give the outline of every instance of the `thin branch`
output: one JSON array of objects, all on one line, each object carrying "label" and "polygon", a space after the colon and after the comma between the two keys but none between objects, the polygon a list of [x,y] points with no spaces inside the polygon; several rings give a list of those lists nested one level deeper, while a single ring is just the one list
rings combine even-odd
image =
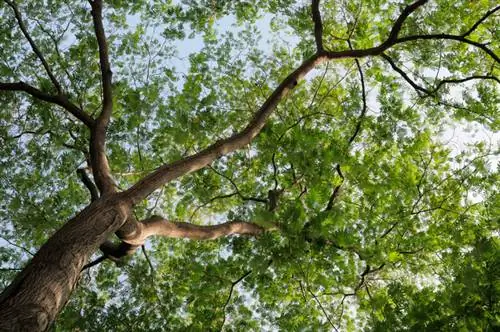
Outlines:
[{"label": "thin branch", "polygon": [[62,89],[60,84],[52,72],[46,60],[41,52],[31,37],[22,19],[22,17],[16,4],[14,1],[4,0],[4,2],[8,4],[13,10],[17,21],[20,28],[23,34],[28,41],[32,49],[39,59],[53,84],[59,94],[62,94]]},{"label": "thin branch", "polygon": [[311,295],[320,308],[324,316],[327,320],[330,325],[336,332],[338,332],[338,330],[327,313],[323,306],[321,302],[313,292],[308,288],[307,289],[308,291]]},{"label": "thin branch", "polygon": [[337,197],[339,196],[341,187],[344,182],[344,177],[341,171],[340,165],[338,164],[337,163],[336,168],[337,173],[341,178],[341,183],[336,186],[335,187],[330,197],[326,209],[325,207],[325,211],[329,211],[332,210],[334,203]]},{"label": "thin branch", "polygon": [[300,117],[291,125],[286,128],[280,135],[278,139],[278,142],[280,142],[288,131],[299,125],[301,122],[316,115],[335,118],[336,117],[335,115],[323,112],[317,111],[318,112],[314,112],[306,114]]},{"label": "thin branch", "polygon": [[152,275],[155,273],[155,270],[153,265],[147,253],[146,249],[144,245],[142,245],[141,248],[146,260],[147,261],[150,268],[150,271]]},{"label": "thin branch", "polygon": [[427,95],[434,95],[444,84],[461,83],[466,82],[471,80],[480,79],[493,80],[500,83],[500,79],[495,76],[487,75],[473,75],[469,77],[457,79],[445,79],[440,81],[433,90],[430,90],[422,87],[415,83],[402,69],[397,66],[391,57],[384,53],[382,53],[381,56],[383,58],[389,63],[393,70],[397,72],[416,90],[424,93]]},{"label": "thin branch", "polygon": [[275,151],[272,155],[271,161],[272,161],[273,171],[274,185],[274,189],[272,190],[276,191],[278,187],[277,172],[277,168],[275,160]]},{"label": "thin branch", "polygon": [[426,94],[431,94],[431,91],[428,90],[420,86],[413,81],[403,70],[398,67],[392,59],[391,57],[384,53],[381,53],[380,56],[386,60],[389,63],[393,70],[399,73],[415,90],[420,91]]},{"label": "thin branch", "polygon": [[54,104],[61,106],[78,119],[88,127],[91,128],[94,124],[94,119],[93,119],[81,109],[75,105],[64,95],[50,95],[26,83],[21,81],[13,83],[6,83],[0,82],[0,91],[16,91],[25,92],[37,99]]},{"label": "thin branch", "polygon": [[101,256],[95,260],[87,264],[82,267],[81,272],[94,266],[99,264],[108,258],[104,255],[102,256]]},{"label": "thin branch", "polygon": [[255,197],[251,197],[243,195],[236,184],[233,179],[227,176],[223,173],[218,171],[218,170],[211,166],[209,166],[210,169],[220,176],[228,180],[234,188],[236,190],[236,194],[244,201],[253,201],[263,203],[267,203],[267,200],[262,198]]},{"label": "thin branch", "polygon": [[21,271],[24,269],[20,268],[6,268],[0,267],[0,271]]},{"label": "thin branch", "polygon": [[472,75],[472,76],[464,78],[458,79],[445,79],[440,81],[433,91],[434,92],[436,92],[441,86],[445,84],[456,83],[461,83],[476,79],[489,80],[493,80],[497,82],[498,83],[500,83],[500,79],[495,76],[485,75]]},{"label": "thin branch", "polygon": [[87,188],[89,191],[91,195],[91,200],[92,202],[98,199],[99,198],[99,194],[97,189],[95,185],[89,177],[85,170],[86,169],[79,168],[78,170],[77,168],[77,173],[80,177],[80,178],[83,183]]},{"label": "thin branch", "polygon": [[252,270],[248,270],[250,271],[245,272],[241,277],[231,283],[231,285],[229,293],[227,298],[223,306],[222,310],[223,314],[223,319],[220,328],[221,331],[226,321],[226,308],[229,303],[231,299],[234,288],[234,287],[249,275],[252,273]]},{"label": "thin branch", "polygon": [[446,34],[443,33],[441,34],[417,35],[407,36],[399,38],[395,41],[393,45],[407,42],[411,41],[422,40],[453,40],[469,44],[478,48],[482,50],[498,63],[500,63],[500,59],[498,55],[497,55],[484,44],[465,38],[461,36]]},{"label": "thin branch", "polygon": [[461,35],[462,37],[466,37],[472,33],[476,28],[490,16],[497,11],[500,10],[500,6],[498,6],[494,8],[485,13],[470,29]]},{"label": "thin branch", "polygon": [[419,0],[412,4],[407,6],[400,15],[394,24],[392,28],[388,38],[384,44],[390,45],[392,46],[396,41],[403,24],[406,19],[412,13],[421,6],[425,4],[428,0]]},{"label": "thin branch", "polygon": [[[348,143],[348,147],[350,146],[360,132],[362,123],[367,111],[366,90],[364,76],[360,63],[358,59],[355,59],[356,64],[360,77],[361,84],[362,88],[362,104],[363,104],[361,112],[358,118],[358,121],[356,125],[355,130],[351,137],[349,138]],[[350,41],[348,40],[349,47],[352,49],[352,45]]]},{"label": "thin branch", "polygon": [[189,219],[191,221],[198,211],[200,209],[206,206],[216,200],[221,199],[232,197],[238,195],[238,192],[232,192],[234,193],[219,195],[215,196],[210,199],[206,202],[202,204],[197,206],[192,213]]},{"label": "thin branch", "polygon": [[25,252],[31,256],[32,256],[36,255],[24,247],[17,244],[11,241],[3,236],[0,235],[1,238],[8,243],[13,246],[20,249]]},{"label": "thin branch", "polygon": [[323,45],[322,36],[323,38],[323,28],[320,10],[319,11],[319,6],[320,0],[312,0],[311,8],[312,12],[312,17],[314,24],[314,35],[316,44],[317,52],[321,52],[324,50]]}]

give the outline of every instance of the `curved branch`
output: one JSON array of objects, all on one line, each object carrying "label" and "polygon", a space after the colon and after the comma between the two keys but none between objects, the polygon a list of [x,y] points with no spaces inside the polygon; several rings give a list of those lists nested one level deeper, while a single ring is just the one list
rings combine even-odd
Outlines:
[{"label": "curved branch", "polygon": [[441,80],[435,88],[433,92],[436,92],[441,86],[445,84],[456,83],[461,83],[477,79],[489,80],[493,80],[497,82],[498,83],[500,83],[500,79],[494,76],[484,75],[474,75],[469,77],[458,79],[447,79]]},{"label": "curved branch", "polygon": [[110,169],[105,150],[105,142],[107,129],[110,119],[113,107],[112,94],[112,72],[110,68],[108,47],[103,24],[102,9],[102,0],[89,1],[92,8],[91,12],[93,21],[94,29],[98,45],[103,94],[102,110],[96,121],[91,133],[90,149],[92,168],[96,184],[102,194],[111,193],[116,191],[114,182],[112,178]]},{"label": "curved branch", "polygon": [[274,91],[255,114],[253,118],[244,129],[228,138],[220,140],[197,153],[172,163],[160,167],[127,190],[122,194],[134,204],[142,200],[153,191],[163,185],[183,175],[193,172],[202,168],[209,164],[221,156],[241,148],[248,144],[256,137],[263,127],[267,119],[275,109],[281,99],[292,89],[296,86],[298,81],[319,64],[327,60],[326,56],[313,55],[286,78],[282,82]]},{"label": "curved branch", "polygon": [[349,58],[356,58],[379,54],[396,43],[399,32],[405,19],[416,9],[428,1],[420,0],[406,7],[396,21],[387,40],[379,46],[371,48],[358,50],[347,50],[336,52],[323,51],[319,52],[303,62],[299,67],[286,78],[281,83],[267,99],[244,129],[228,138],[218,141],[197,153],[169,164],[163,165],[122,193],[123,197],[133,205],[145,198],[152,192],[163,185],[181,176],[201,169],[221,156],[241,148],[249,143],[259,134],[265,123],[280,101],[287,93],[297,85],[299,80],[318,65],[330,59]]},{"label": "curved branch", "polygon": [[500,6],[498,6],[494,8],[485,13],[470,29],[461,35],[462,37],[466,37],[472,33],[476,28],[490,16],[497,11],[500,10]]},{"label": "curved branch", "polygon": [[220,327],[221,332],[225,324],[226,320],[226,308],[230,301],[233,293],[234,287],[249,275],[253,272],[250,270],[246,272],[236,280],[232,282],[231,283],[230,290],[227,297],[222,309],[223,315],[222,323]]},{"label": "curved branch", "polygon": [[20,81],[21,82],[9,83],[4,83],[0,82],[0,91],[14,91],[25,92],[35,98],[40,100],[61,106],[78,119],[85,125],[90,128],[94,125],[94,119],[93,119],[81,109],[71,102],[69,100],[66,95],[50,95],[24,82]]},{"label": "curved branch", "polygon": [[426,94],[431,94],[431,91],[428,90],[420,86],[413,81],[403,70],[398,67],[397,66],[391,57],[384,53],[381,53],[380,56],[386,60],[394,71],[398,72],[415,90],[420,91]]},{"label": "curved branch", "polygon": [[419,0],[412,4],[405,7],[405,8],[396,21],[393,26],[390,33],[388,38],[384,44],[391,45],[393,45],[397,39],[398,36],[404,22],[409,16],[412,13],[421,6],[425,4],[429,0]]},{"label": "curved branch", "polygon": [[4,2],[8,4],[12,9],[14,11],[15,17],[22,32],[25,37],[29,43],[33,51],[41,62],[50,79],[55,87],[59,94],[62,94],[62,88],[60,84],[52,72],[46,60],[41,52],[31,37],[22,19],[22,17],[16,4],[14,1],[4,0]]},{"label": "curved branch", "polygon": [[[348,147],[350,146],[360,132],[361,130],[361,126],[367,110],[366,91],[366,87],[365,83],[364,76],[360,63],[358,59],[354,59],[359,73],[361,83],[362,91],[362,109],[360,114],[358,118],[358,121],[356,125],[355,130],[350,138],[349,137],[348,143]],[[352,49],[352,45],[350,41],[348,40],[349,47]]]},{"label": "curved branch", "polygon": [[78,170],[77,168],[77,173],[80,177],[80,178],[83,183],[87,188],[89,191],[91,195],[91,200],[92,202],[98,199],[99,197],[98,191],[95,185],[89,177],[85,170],[86,169],[79,168]]},{"label": "curved branch", "polygon": [[443,85],[448,84],[459,83],[463,83],[472,80],[478,79],[489,80],[493,80],[500,84],[500,79],[495,76],[487,75],[473,75],[465,78],[455,79],[444,79],[440,81],[433,90],[430,90],[420,86],[416,83],[407,75],[405,71],[404,71],[396,65],[393,59],[383,52],[380,56],[386,60],[390,65],[394,71],[398,72],[403,78],[406,81],[416,90],[424,93],[427,95],[432,95],[436,93]]},{"label": "curved branch", "polygon": [[489,55],[493,59],[498,63],[500,63],[500,58],[491,50],[484,44],[471,40],[461,36],[446,34],[441,34],[417,35],[415,35],[402,37],[395,40],[394,44],[398,44],[407,42],[411,41],[422,40],[438,40],[442,39],[449,40],[453,40],[469,44],[478,48],[479,48]]},{"label": "curved branch", "polygon": [[94,266],[99,264],[104,261],[107,257],[104,255],[87,264],[82,267],[81,272]]},{"label": "curved branch", "polygon": [[314,24],[314,35],[316,44],[317,52],[321,52],[324,50],[323,45],[322,37],[323,33],[323,28],[320,10],[319,9],[319,4],[320,0],[312,0],[311,8],[312,12],[312,17]]},{"label": "curved branch", "polygon": [[236,191],[236,194],[244,201],[251,201],[263,203],[267,203],[267,199],[265,199],[257,197],[251,197],[243,195],[236,184],[233,179],[227,176],[213,167],[209,166],[212,171],[213,171],[220,176],[228,180]]},{"label": "curved branch", "polygon": [[151,236],[162,236],[170,238],[186,238],[194,240],[212,240],[231,235],[241,235],[256,236],[261,234],[266,231],[276,230],[276,228],[265,229],[257,224],[243,221],[232,221],[214,225],[206,225],[206,226],[190,224],[190,223],[170,221],[158,216],[153,216],[151,218],[134,223],[132,227],[128,230],[128,234],[119,234],[122,241],[130,245],[137,246],[142,245],[147,238]]}]

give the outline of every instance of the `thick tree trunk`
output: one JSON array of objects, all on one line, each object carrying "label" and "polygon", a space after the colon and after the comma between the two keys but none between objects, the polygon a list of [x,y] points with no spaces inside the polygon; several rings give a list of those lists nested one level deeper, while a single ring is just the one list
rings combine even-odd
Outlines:
[{"label": "thick tree trunk", "polygon": [[128,207],[119,200],[117,194],[109,198],[101,198],[86,208],[67,223],[48,240],[11,284],[0,296],[0,331],[46,331],[51,325],[68,300],[76,285],[82,268],[86,263],[90,255],[97,250],[99,246],[123,224],[128,214]]}]

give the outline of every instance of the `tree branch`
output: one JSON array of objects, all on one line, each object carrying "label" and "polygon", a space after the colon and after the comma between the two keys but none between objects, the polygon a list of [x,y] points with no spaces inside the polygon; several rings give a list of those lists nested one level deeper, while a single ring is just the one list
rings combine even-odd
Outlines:
[{"label": "tree branch", "polygon": [[228,180],[234,188],[236,190],[236,194],[244,201],[251,201],[263,203],[267,203],[267,199],[265,199],[257,197],[251,197],[243,195],[236,184],[233,179],[227,176],[213,167],[209,166],[212,171],[213,171],[220,176]]},{"label": "tree branch", "polygon": [[1,240],[2,239],[11,245],[22,250],[28,254],[28,255],[32,256],[36,255],[30,251],[26,248],[15,243],[11,241],[7,238],[1,235],[0,236]]},{"label": "tree branch", "polygon": [[344,182],[344,177],[341,170],[340,164],[337,164],[336,166],[336,170],[338,174],[341,178],[341,180],[340,184],[336,185],[330,197],[326,209],[325,207],[325,211],[329,211],[332,210],[334,204],[337,197],[339,196],[341,188]]},{"label": "tree branch", "polygon": [[81,109],[71,102],[69,100],[66,95],[50,95],[24,82],[20,81],[21,82],[10,83],[6,83],[0,82],[0,91],[14,91],[25,92],[37,99],[54,104],[61,106],[78,119],[84,124],[90,128],[94,125],[94,119],[93,119]]},{"label": "tree branch", "polygon": [[277,228],[266,229],[256,224],[243,221],[232,221],[216,225],[201,226],[183,222],[176,222],[170,221],[158,216],[154,216],[150,218],[130,225],[125,235],[125,232],[118,234],[122,241],[131,245],[138,246],[142,245],[147,238],[151,236],[162,236],[170,238],[186,238],[194,240],[211,240],[230,235],[243,235],[256,236],[261,234],[266,231],[274,230]]},{"label": "tree branch", "polygon": [[391,57],[384,53],[381,53],[381,57],[385,59],[390,65],[394,71],[398,72],[404,80],[408,82],[414,89],[423,93],[430,96],[435,94],[442,86],[446,84],[461,83],[477,79],[489,80],[493,80],[500,83],[500,79],[495,76],[489,75],[473,75],[469,77],[457,79],[445,79],[440,81],[432,91],[428,89],[420,86],[411,79],[402,69],[397,66]]},{"label": "tree branch", "polygon": [[95,260],[87,264],[82,267],[81,272],[94,266],[99,264],[104,261],[107,257],[104,255],[102,256],[101,256]]},{"label": "tree branch", "polygon": [[77,168],[77,173],[80,177],[80,178],[83,183],[87,188],[89,191],[91,195],[91,200],[92,202],[98,199],[99,197],[98,191],[95,185],[89,177],[85,170],[86,169],[79,168],[78,170]]},{"label": "tree branch", "polygon": [[500,6],[498,6],[494,8],[487,12],[467,31],[460,36],[465,37],[466,37],[472,33],[475,29],[491,15],[497,11],[500,10]]},{"label": "tree branch", "polygon": [[[361,83],[362,91],[362,104],[363,104],[361,112],[358,118],[358,121],[356,125],[355,130],[351,137],[349,138],[348,143],[348,147],[350,146],[360,132],[362,123],[367,111],[366,90],[364,76],[360,63],[358,59],[354,59],[359,73]],[[352,50],[352,45],[349,39],[348,41],[349,46]]]},{"label": "tree branch", "polygon": [[59,94],[62,94],[62,88],[60,84],[52,72],[46,60],[41,52],[34,42],[29,33],[22,19],[21,13],[20,13],[16,4],[14,1],[4,0],[4,2],[8,4],[14,11],[15,17],[22,32],[25,37],[28,41],[32,49],[39,59],[53,84]]},{"label": "tree branch", "polygon": [[97,120],[99,124],[105,127],[108,125],[113,107],[112,96],[112,72],[110,67],[108,47],[103,24],[102,9],[102,0],[89,1],[92,8],[91,12],[93,20],[94,28],[99,50],[99,56],[101,75],[103,90],[103,100],[102,111]]},{"label": "tree branch", "polygon": [[473,41],[461,36],[446,34],[441,34],[418,35],[408,36],[398,38],[393,44],[393,45],[407,42],[411,41],[422,40],[453,40],[469,44],[478,48],[479,48],[485,52],[493,59],[498,63],[500,63],[500,58],[491,50],[484,44],[474,41]]},{"label": "tree branch", "polygon": [[234,287],[249,275],[252,273],[252,270],[250,270],[246,272],[240,277],[236,280],[231,283],[230,292],[229,290],[228,296],[226,300],[222,309],[223,313],[223,318],[222,323],[220,329],[222,332],[222,329],[225,323],[226,319],[226,308],[230,301],[233,293]]},{"label": "tree branch", "polygon": [[383,58],[389,63],[393,70],[399,73],[415,90],[422,92],[426,94],[431,94],[431,91],[428,90],[420,86],[413,81],[403,70],[398,67],[392,59],[391,57],[384,53],[379,54]]},{"label": "tree branch", "polygon": [[133,205],[145,198],[153,191],[165,184],[183,175],[199,170],[212,162],[219,157],[241,148],[251,142],[259,133],[270,115],[284,96],[297,85],[298,81],[314,68],[320,64],[332,59],[349,58],[356,58],[379,55],[387,49],[396,44],[419,39],[453,39],[468,43],[484,50],[494,57],[497,56],[484,45],[461,37],[446,34],[402,37],[398,39],[398,35],[406,18],[419,7],[425,4],[428,0],[419,0],[405,8],[394,24],[387,40],[378,46],[366,49],[335,51],[325,51],[319,52],[305,61],[281,83],[267,99],[244,129],[228,138],[220,140],[195,154],[162,166],[143,178],[121,194]]},{"label": "tree branch", "polygon": [[142,245],[141,248],[145,258],[150,268],[150,272],[152,276],[155,272],[154,266],[153,265],[151,261],[144,245]]},{"label": "tree branch", "polygon": [[413,12],[421,6],[425,4],[428,0],[419,0],[410,5],[406,6],[405,8],[396,21],[393,26],[390,33],[388,38],[384,44],[387,44],[388,46],[392,46],[396,41],[403,24],[406,19]]},{"label": "tree branch", "polygon": [[323,27],[321,18],[321,14],[319,8],[319,4],[320,0],[312,0],[311,8],[312,12],[312,17],[314,24],[314,35],[316,44],[317,52],[321,52],[324,50],[323,45],[322,37],[323,33]]},{"label": "tree branch", "polygon": [[228,138],[220,140],[197,153],[172,163],[160,167],[150,174],[145,177],[123,193],[126,198],[130,200],[132,204],[139,202],[152,192],[161,186],[181,176],[198,170],[206,166],[219,157],[241,148],[249,143],[256,137],[263,127],[267,119],[274,110],[281,99],[285,95],[296,86],[298,81],[319,64],[324,62],[328,59],[324,56],[313,55],[286,78],[282,82],[274,91],[255,114],[253,118],[244,129]]},{"label": "tree branch", "polygon": [[90,151],[92,168],[96,184],[102,194],[112,193],[116,191],[115,185],[111,175],[110,169],[105,150],[105,142],[107,129],[113,109],[112,92],[112,72],[110,66],[107,42],[103,24],[102,9],[102,0],[89,1],[92,8],[91,13],[93,21],[94,29],[98,45],[103,94],[102,110],[96,121],[95,125],[91,132]]},{"label": "tree branch", "polygon": [[433,92],[436,92],[441,86],[445,84],[456,83],[461,83],[477,79],[489,80],[493,80],[497,82],[498,83],[500,83],[500,79],[495,76],[485,75],[474,75],[469,77],[458,79],[447,79],[441,80],[435,88]]}]

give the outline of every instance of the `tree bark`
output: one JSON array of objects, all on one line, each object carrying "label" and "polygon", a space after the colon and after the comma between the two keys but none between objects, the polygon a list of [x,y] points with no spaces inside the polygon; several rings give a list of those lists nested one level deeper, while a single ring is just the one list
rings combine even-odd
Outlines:
[{"label": "tree bark", "polygon": [[66,304],[78,281],[82,267],[86,264],[89,256],[98,249],[100,245],[124,223],[129,213],[129,207],[122,204],[117,194],[95,201],[67,223],[48,240],[6,290],[0,296],[0,331],[44,331],[48,330],[58,314]]}]

